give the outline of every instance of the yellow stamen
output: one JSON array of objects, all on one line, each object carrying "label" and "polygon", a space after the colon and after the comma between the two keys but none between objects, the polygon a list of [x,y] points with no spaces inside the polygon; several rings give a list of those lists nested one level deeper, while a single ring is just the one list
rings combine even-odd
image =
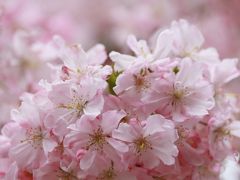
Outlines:
[{"label": "yellow stamen", "polygon": [[103,134],[103,130],[100,128],[98,128],[96,132],[95,130],[93,134],[89,134],[90,139],[89,142],[89,146],[88,144],[87,149],[91,147],[92,146],[94,146],[95,149],[99,150],[103,149],[103,146],[106,142],[106,138],[105,140],[106,135]]},{"label": "yellow stamen", "polygon": [[140,153],[147,150],[147,149],[151,148],[151,144],[145,139],[147,138],[142,137],[134,141],[135,146],[137,153]]}]

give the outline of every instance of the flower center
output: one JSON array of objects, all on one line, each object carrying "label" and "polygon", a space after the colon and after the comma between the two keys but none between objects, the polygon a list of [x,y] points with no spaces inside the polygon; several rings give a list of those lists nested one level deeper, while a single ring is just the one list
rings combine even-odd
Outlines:
[{"label": "flower center", "polygon": [[180,125],[180,126],[177,127],[178,134],[180,139],[186,139],[190,134],[190,130],[189,129],[184,127]]},{"label": "flower center", "polygon": [[143,68],[137,75],[133,75],[134,77],[135,85],[138,91],[139,89],[139,91],[142,90],[147,89],[150,85],[150,84],[147,80],[146,76],[150,73],[151,73],[151,70],[147,68]]},{"label": "flower center", "polygon": [[83,110],[85,107],[87,103],[87,101],[82,98],[80,98],[75,95],[74,95],[71,102],[66,104],[61,104],[57,107],[60,108],[62,108],[70,110],[74,110],[76,113],[78,118],[79,117],[82,115],[83,111]]},{"label": "flower center", "polygon": [[136,85],[139,89],[140,88],[145,86],[145,81],[144,77],[138,76],[134,76],[135,80],[135,87]]},{"label": "flower center", "polygon": [[176,90],[178,91],[174,91],[173,95],[173,99],[176,101],[178,101],[184,96],[184,92],[180,90]]},{"label": "flower center", "polygon": [[170,95],[172,96],[172,105],[175,106],[183,100],[183,98],[191,94],[188,88],[183,86],[178,82],[174,84],[173,87],[173,91]]},{"label": "flower center", "polygon": [[151,148],[151,144],[145,139],[147,138],[142,137],[134,141],[136,151],[138,152],[136,153],[140,153],[147,150],[147,149]]},{"label": "flower center", "polygon": [[22,140],[21,143],[25,142],[29,143],[35,148],[39,147],[40,145],[41,147],[42,141],[44,138],[44,136],[41,130],[41,128],[29,128],[28,130],[27,128],[26,135],[26,139]]},{"label": "flower center", "polygon": [[222,128],[224,127],[219,127],[221,128],[216,128],[218,129],[214,130],[215,137],[215,141],[217,141],[217,139],[221,139],[227,136],[230,136],[231,135],[229,130]]},{"label": "flower center", "polygon": [[58,172],[57,170],[57,176],[59,180],[77,180],[77,177],[73,175],[73,172],[72,171],[68,172],[62,169],[62,168],[59,168]]},{"label": "flower center", "polygon": [[178,67],[179,66],[175,66],[173,69],[173,72],[176,74],[180,71]]},{"label": "flower center", "polygon": [[64,151],[64,149],[63,140],[62,142],[58,144],[58,145],[54,150],[55,152],[61,154],[59,155],[63,155]]},{"label": "flower center", "polygon": [[114,170],[113,163],[112,161],[111,166],[111,167],[106,170],[103,171],[97,179],[104,180],[111,180],[115,179],[117,175],[116,174]]},{"label": "flower center", "polygon": [[87,149],[91,147],[92,146],[98,150],[101,149],[103,149],[103,146],[106,142],[106,138],[105,140],[106,135],[103,134],[103,130],[100,128],[98,128],[93,134],[89,134],[90,139],[89,141],[89,145],[88,143]]}]

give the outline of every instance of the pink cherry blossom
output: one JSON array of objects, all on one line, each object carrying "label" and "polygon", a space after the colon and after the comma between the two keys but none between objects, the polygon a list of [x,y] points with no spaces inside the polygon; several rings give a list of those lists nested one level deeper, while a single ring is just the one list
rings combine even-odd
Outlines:
[{"label": "pink cherry blossom", "polygon": [[84,155],[80,161],[80,167],[82,170],[86,170],[90,168],[94,163],[95,159],[100,155],[111,155],[111,158],[116,161],[120,158],[117,151],[124,152],[128,151],[128,147],[123,143],[112,138],[111,135],[112,130],[116,128],[121,120],[125,115],[125,113],[121,111],[120,112],[116,111],[108,111],[103,113],[100,119],[91,120],[88,116],[83,116],[77,123],[70,126],[71,131],[66,137],[66,143],[74,149],[85,149],[86,151]]},{"label": "pink cherry blossom", "polygon": [[93,79],[87,79],[89,80],[82,81],[80,85],[74,84],[65,83],[57,84],[52,86],[52,90],[49,93],[49,98],[53,103],[54,104],[56,109],[54,112],[58,114],[60,119],[69,123],[75,121],[79,118],[80,118],[82,114],[85,114],[91,116],[95,116],[99,115],[102,109],[104,104],[104,100],[101,94],[102,84],[98,82]]},{"label": "pink cherry blossom", "polygon": [[174,124],[169,120],[164,119],[161,115],[153,115],[148,117],[145,126],[142,126],[138,124],[132,124],[120,123],[119,128],[113,131],[113,137],[129,144],[130,151],[135,154],[134,156],[138,158],[137,162],[143,163],[143,166],[149,168],[153,168],[157,166],[161,161],[165,164],[170,165],[174,164],[175,160],[174,158],[177,156],[178,152],[176,145],[174,143],[178,137],[176,130],[174,128]]},{"label": "pink cherry blossom", "polygon": [[202,69],[200,65],[191,61],[190,59],[183,59],[178,67],[176,67],[178,72],[177,73],[173,72],[169,75],[161,79],[153,85],[153,92],[148,94],[149,95],[145,97],[145,101],[150,102],[159,102],[159,112],[171,117],[176,121],[182,121],[192,116],[197,116],[201,117],[208,114],[208,110],[209,110],[214,106],[213,91],[212,87],[210,83],[204,79]]},{"label": "pink cherry blossom", "polygon": [[60,59],[62,60],[64,65],[62,70],[66,77],[66,79],[72,79],[78,82],[81,78],[88,77],[92,77],[96,78],[100,80],[102,79],[105,80],[107,75],[111,74],[111,68],[108,66],[102,66],[102,65],[105,61],[107,56],[106,55],[104,46],[99,44],[94,47],[86,52],[82,49],[81,45],[77,44],[70,47],[66,46],[64,41],[61,37],[55,36],[53,40],[56,44],[58,46]]},{"label": "pink cherry blossom", "polygon": [[15,122],[17,126],[12,126],[15,130],[12,140],[15,145],[10,148],[9,156],[13,158],[17,163],[21,167],[26,167],[30,166],[36,168],[46,161],[47,154],[53,150],[57,143],[51,139],[51,134],[45,128],[43,122],[44,112],[40,113],[38,110],[37,106],[30,102],[22,102],[19,110],[12,110],[12,118]]}]

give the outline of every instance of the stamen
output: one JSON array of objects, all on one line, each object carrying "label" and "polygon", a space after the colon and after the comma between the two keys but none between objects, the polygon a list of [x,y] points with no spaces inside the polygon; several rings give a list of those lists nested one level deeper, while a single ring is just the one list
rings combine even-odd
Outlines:
[{"label": "stamen", "polygon": [[57,176],[59,180],[77,180],[77,177],[73,175],[73,172],[72,171],[68,172],[64,170],[61,168],[59,168],[57,172]]},{"label": "stamen", "polygon": [[135,82],[135,86],[138,88],[141,88],[145,86],[145,81],[144,77],[140,76],[134,75]]},{"label": "stamen", "polygon": [[63,141],[62,142],[58,144],[58,146],[53,150],[56,152],[60,153],[62,156],[64,152],[64,148]]},{"label": "stamen", "polygon": [[229,130],[227,130],[222,127],[219,128],[215,130],[214,129],[214,133],[216,133],[216,138],[224,137],[227,136],[231,135]]},{"label": "stamen", "polygon": [[98,128],[96,132],[95,130],[93,134],[89,134],[90,139],[87,148],[88,150],[91,146],[95,146],[93,147],[97,150],[102,150],[103,148],[103,146],[106,142],[105,137],[107,136],[103,134],[103,130],[100,128]]},{"label": "stamen", "polygon": [[42,141],[44,138],[44,136],[41,130],[41,128],[29,128],[28,130],[27,128],[26,135],[27,138],[21,141],[21,143],[25,142],[29,143],[35,148],[37,148],[41,146],[42,145]]},{"label": "stamen", "polygon": [[173,72],[176,74],[180,71],[178,67],[176,66],[173,68]]},{"label": "stamen", "polygon": [[145,139],[147,138],[142,137],[134,141],[136,151],[138,152],[136,153],[140,153],[147,150],[147,149],[151,149],[152,148],[150,143]]},{"label": "stamen", "polygon": [[185,87],[180,84],[181,83],[177,83],[173,85],[173,92],[170,93],[170,96],[172,96],[172,105],[174,106],[181,102],[183,98],[191,94],[191,93],[188,88],[189,87]]},{"label": "stamen", "polygon": [[83,110],[85,107],[87,103],[87,101],[82,98],[78,97],[75,95],[74,95],[71,102],[66,104],[61,104],[57,107],[60,108],[62,108],[70,110],[74,110],[77,114],[77,117],[80,117],[82,115],[83,111]]},{"label": "stamen", "polygon": [[186,139],[190,134],[190,130],[189,129],[184,127],[181,125],[177,127],[178,135],[179,135],[179,139]]},{"label": "stamen", "polygon": [[138,90],[140,91],[146,89],[150,87],[150,81],[149,83],[146,77],[149,73],[151,73],[150,69],[148,68],[143,68],[138,74],[134,75],[135,85],[137,89]]},{"label": "stamen", "polygon": [[111,163],[111,167],[108,169],[103,171],[97,179],[102,180],[111,180],[115,179],[116,175],[117,176],[114,170],[113,163],[112,161]]},{"label": "stamen", "polygon": [[182,97],[184,94],[184,92],[182,91],[174,91],[173,96],[173,97],[175,101],[179,101]]}]

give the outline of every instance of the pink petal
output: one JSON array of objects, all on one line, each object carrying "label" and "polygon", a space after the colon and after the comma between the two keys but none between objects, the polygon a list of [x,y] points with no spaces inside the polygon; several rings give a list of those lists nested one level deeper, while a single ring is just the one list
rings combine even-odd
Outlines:
[{"label": "pink petal", "polygon": [[161,159],[162,162],[166,165],[173,165],[175,162],[175,158],[170,154],[169,153],[167,150],[163,150],[162,148],[157,147],[153,147],[154,149],[153,151],[156,156],[160,159]]},{"label": "pink petal", "polygon": [[123,111],[111,110],[113,111],[108,111],[104,113],[103,112],[102,118],[101,125],[105,134],[109,134],[111,133],[113,129],[117,128],[118,125],[121,119],[125,116],[126,116],[126,113]]},{"label": "pink petal", "polygon": [[141,158],[144,164],[144,167],[151,169],[152,169],[157,166],[159,165],[159,161],[153,153],[149,151],[148,151],[144,153],[143,154]]},{"label": "pink petal", "polygon": [[129,148],[128,147],[127,145],[123,143],[112,138],[108,138],[107,141],[110,145],[118,151],[123,153],[127,152]]},{"label": "pink petal", "polygon": [[112,137],[126,142],[133,142],[136,138],[138,135],[131,126],[125,123],[121,123],[118,128],[119,129],[114,130],[112,133]]},{"label": "pink petal", "polygon": [[36,158],[37,154],[37,150],[36,150],[28,143],[24,142],[17,145],[12,148],[11,148],[9,156],[15,160],[16,160],[17,164],[22,167],[25,167],[33,163],[38,160]]},{"label": "pink petal", "polygon": [[171,51],[172,50],[173,36],[172,32],[168,30],[164,30],[166,31],[161,32],[158,36],[155,49],[154,50],[154,54],[153,52],[154,59],[161,59],[167,57]]},{"label": "pink petal", "polygon": [[49,154],[48,153],[48,152],[52,152],[53,150],[57,145],[57,143],[55,141],[47,139],[44,139],[43,142],[43,147],[45,155]]},{"label": "pink petal", "polygon": [[134,79],[132,75],[130,74],[123,74],[119,75],[116,81],[116,85],[113,89],[116,94],[120,94],[121,93],[125,90],[125,91],[129,89],[130,87],[134,86]]},{"label": "pink petal", "polygon": [[86,153],[83,157],[80,162],[80,168],[83,170],[88,170],[92,165],[95,159],[97,153],[94,151],[90,151]]},{"label": "pink petal", "polygon": [[111,52],[109,55],[112,61],[115,62],[115,67],[114,65],[115,70],[120,71],[121,71],[128,68],[135,60],[135,57],[127,55],[123,55],[117,52]]},{"label": "pink petal", "polygon": [[172,128],[172,129],[174,128],[174,124],[171,121],[164,119],[164,117],[160,115],[151,115],[153,116],[149,116],[148,120],[147,118],[147,123],[144,129],[145,129],[144,134],[144,136],[147,136],[155,133],[164,131],[163,125],[165,124],[165,129],[168,123],[169,127],[167,128]]},{"label": "pink petal", "polygon": [[98,44],[96,45],[89,50],[88,51],[87,53],[88,57],[88,63],[91,65],[96,65],[103,64],[107,58],[107,54],[106,53],[105,48],[102,44]]},{"label": "pink petal", "polygon": [[100,114],[103,108],[104,102],[104,97],[103,99],[102,95],[97,95],[97,96],[92,99],[94,100],[92,100],[88,103],[87,104],[85,108],[84,107],[84,112],[85,114],[90,116],[95,117]]}]

